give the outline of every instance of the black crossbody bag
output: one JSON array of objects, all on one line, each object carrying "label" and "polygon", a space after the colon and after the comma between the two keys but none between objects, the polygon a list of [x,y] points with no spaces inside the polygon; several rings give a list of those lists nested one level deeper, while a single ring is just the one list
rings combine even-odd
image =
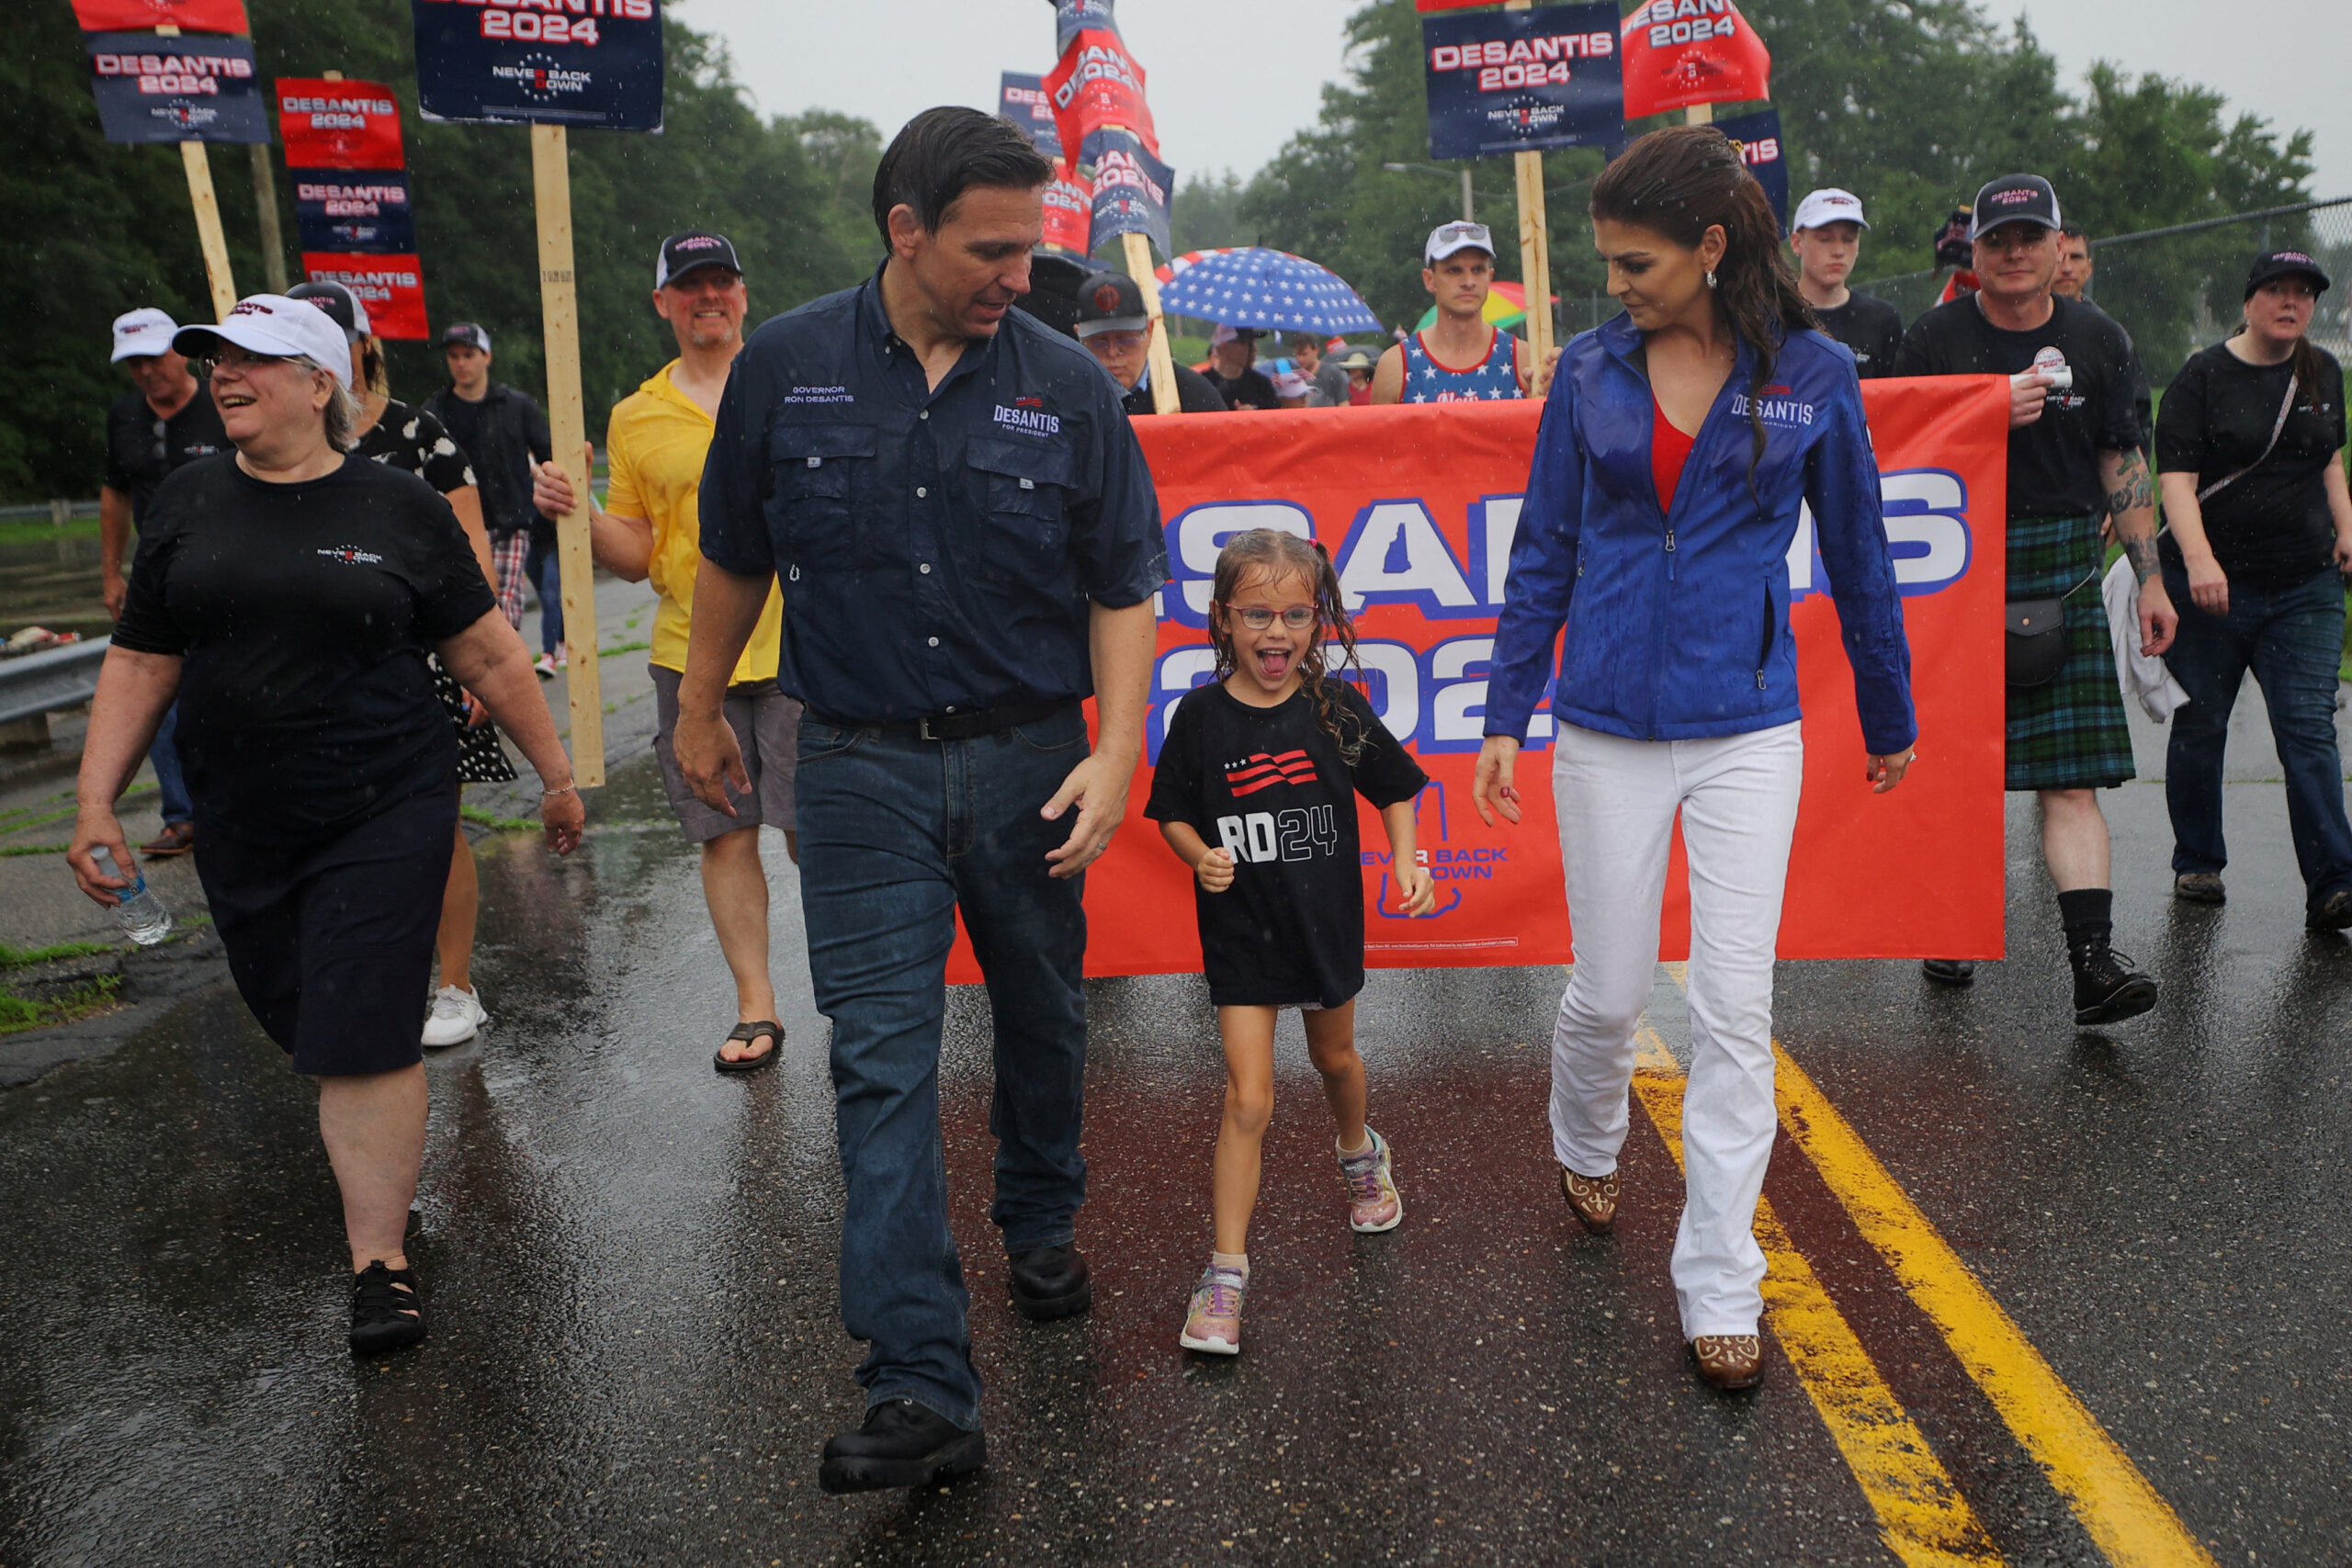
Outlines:
[{"label": "black crossbody bag", "polygon": [[[2098,568],[2064,594],[2053,597],[2008,601],[2005,605],[2006,682],[2010,688],[2035,688],[2052,683],[2064,667],[2068,654],[2064,623],[2065,601],[2102,572]],[[2255,468],[2270,455],[2290,415],[2299,385],[2292,372],[2267,446],[2255,461],[2199,490],[2197,498],[2200,504]]]}]

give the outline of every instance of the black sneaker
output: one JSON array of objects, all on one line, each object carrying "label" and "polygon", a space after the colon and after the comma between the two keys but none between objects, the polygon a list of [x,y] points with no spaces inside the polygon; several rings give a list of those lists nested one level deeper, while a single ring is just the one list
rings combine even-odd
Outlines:
[{"label": "black sneaker", "polygon": [[1085,1312],[1091,1306],[1091,1288],[1088,1263],[1073,1243],[1009,1255],[1009,1289],[1014,1305],[1025,1316],[1035,1321],[1047,1321]]},{"label": "black sneaker", "polygon": [[874,1490],[919,1487],[972,1473],[984,1467],[987,1454],[982,1432],[966,1430],[910,1399],[898,1397],[872,1405],[860,1427],[834,1435],[825,1445],[819,1480],[822,1492],[831,1495]]},{"label": "black sneaker", "polygon": [[1935,959],[1922,960],[1922,972],[1925,978],[1937,983],[1955,987],[1973,984],[1976,966],[1974,961]]},{"label": "black sneaker", "polygon": [[2155,1005],[2159,989],[2155,979],[2137,971],[2133,959],[2113,952],[2105,937],[2093,937],[2070,943],[2069,953],[2075,971],[2075,1021],[2079,1027],[2116,1022],[2146,1012]]},{"label": "black sneaker", "polygon": [[2315,931],[2338,931],[2352,928],[2352,889],[2340,889],[2324,898],[2307,917],[2307,928]]},{"label": "black sneaker", "polygon": [[412,1269],[390,1269],[381,1260],[372,1260],[367,1269],[354,1275],[350,1348],[356,1354],[372,1354],[401,1348],[423,1340],[427,1333],[424,1308]]}]

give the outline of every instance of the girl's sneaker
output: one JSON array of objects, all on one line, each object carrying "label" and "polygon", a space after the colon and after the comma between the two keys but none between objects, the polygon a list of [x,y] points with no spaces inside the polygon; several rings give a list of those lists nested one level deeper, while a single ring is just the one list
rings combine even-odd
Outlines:
[{"label": "girl's sneaker", "polygon": [[1245,1270],[1212,1263],[1204,1271],[1191,1301],[1187,1321],[1179,1341],[1184,1349],[1235,1356],[1240,1349],[1239,1322],[1248,1278]]},{"label": "girl's sneaker", "polygon": [[1339,1163],[1351,1197],[1351,1228],[1359,1233],[1381,1233],[1394,1229],[1402,1219],[1401,1197],[1393,1179],[1391,1150],[1385,1140],[1367,1126],[1367,1146],[1355,1154],[1339,1153]]}]

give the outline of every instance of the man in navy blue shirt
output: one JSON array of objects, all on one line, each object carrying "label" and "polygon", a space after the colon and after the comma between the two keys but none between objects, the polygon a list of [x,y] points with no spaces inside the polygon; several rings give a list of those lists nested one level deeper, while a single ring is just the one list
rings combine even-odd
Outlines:
[{"label": "man in navy blue shirt", "polygon": [[[869,1399],[865,1422],[828,1441],[819,1481],[829,1493],[923,1484],[978,1469],[985,1457],[962,1271],[947,1221],[936,1093],[945,967],[959,907],[988,984],[994,1022],[996,1201],[1015,1305],[1035,1319],[1085,1311],[1091,1287],[1073,1235],[1086,1172],[1079,1149],[1085,1041],[1081,874],[1119,825],[1140,749],[1155,633],[1153,596],[1167,577],[1158,501],[1115,386],[1081,346],[1010,308],[1026,291],[1050,165],[1011,124],[970,109],[938,107],[909,122],[877,168],[873,207],[888,254],[871,280],[765,322],[734,362],[700,489],[702,562],[674,742],[677,761],[701,799],[725,811],[724,779],[746,783],[720,700],[773,580],[784,589],[780,687],[803,702],[797,786],[801,891],[817,1006],[834,1022],[831,1057],[845,1191],[841,1273],[844,1327],[872,1347],[857,1375]],[[1090,755],[1081,700],[1098,697],[1099,740]]]}]

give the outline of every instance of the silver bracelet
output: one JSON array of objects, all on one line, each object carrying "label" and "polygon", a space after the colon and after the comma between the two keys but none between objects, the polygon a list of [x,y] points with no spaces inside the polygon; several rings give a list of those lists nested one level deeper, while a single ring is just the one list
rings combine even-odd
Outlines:
[{"label": "silver bracelet", "polygon": [[550,788],[543,785],[543,799],[547,796],[577,793],[577,784],[569,784],[562,786]]}]

